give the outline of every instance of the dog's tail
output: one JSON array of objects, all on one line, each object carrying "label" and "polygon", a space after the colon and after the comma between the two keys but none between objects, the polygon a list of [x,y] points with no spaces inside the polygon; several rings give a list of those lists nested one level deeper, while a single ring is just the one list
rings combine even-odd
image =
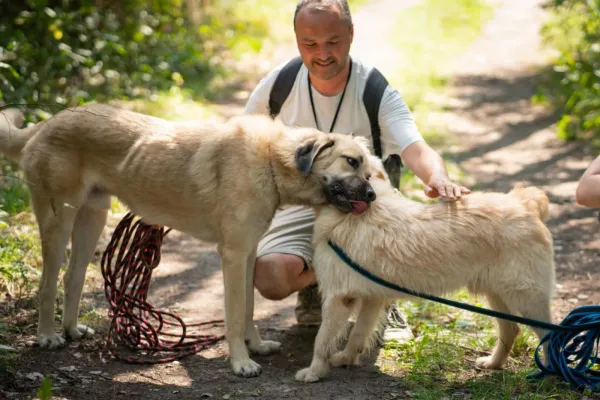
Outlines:
[{"label": "dog's tail", "polygon": [[519,182],[510,193],[515,196],[518,197],[527,208],[537,213],[542,221],[546,221],[549,216],[549,199],[544,191],[534,186],[527,186]]},{"label": "dog's tail", "polygon": [[19,161],[21,156],[21,152],[27,142],[35,133],[38,129],[19,129],[18,127],[22,125],[24,118],[23,114],[16,108],[10,108],[0,111],[0,152],[15,161]]}]

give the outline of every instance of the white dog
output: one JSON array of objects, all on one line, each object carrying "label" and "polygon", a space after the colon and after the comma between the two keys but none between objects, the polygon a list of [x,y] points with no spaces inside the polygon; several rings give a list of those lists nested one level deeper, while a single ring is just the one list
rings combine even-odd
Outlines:
[{"label": "white dog", "polygon": [[[323,320],[316,338],[311,366],[297,372],[296,380],[314,383],[328,374],[329,366],[356,365],[372,336],[383,307],[403,295],[372,282],[350,268],[327,244],[330,239],[361,266],[377,276],[413,291],[442,296],[466,286],[472,294],[485,294],[492,309],[549,322],[551,318],[550,306],[555,277],[552,236],[543,222],[548,215],[548,197],[536,187],[518,187],[507,193],[475,193],[456,201],[426,205],[407,199],[391,186],[381,162],[373,156],[369,163],[373,169],[370,181],[376,193],[376,199],[362,215],[353,215],[329,206],[318,207],[313,239],[315,251],[313,262],[323,300]],[[479,368],[500,369],[506,362],[519,330],[518,324],[498,319],[498,340],[491,356],[479,358],[476,363]],[[358,316],[344,349],[332,355],[336,337],[353,309],[358,309]],[[535,328],[536,333],[541,339],[546,332]]]}]

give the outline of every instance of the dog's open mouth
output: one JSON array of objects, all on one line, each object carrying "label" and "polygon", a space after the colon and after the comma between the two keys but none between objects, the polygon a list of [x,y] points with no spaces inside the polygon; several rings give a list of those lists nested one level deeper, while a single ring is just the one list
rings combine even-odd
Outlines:
[{"label": "dog's open mouth", "polygon": [[352,214],[357,215],[359,215],[363,213],[367,210],[369,206],[367,202],[363,201],[350,201],[352,209]]},{"label": "dog's open mouth", "polygon": [[352,184],[354,182],[344,184],[344,182],[336,181],[329,184],[324,187],[328,202],[336,207],[341,211],[347,213],[351,213],[354,215],[361,215],[369,208],[370,204],[375,198],[375,194],[372,189],[368,184],[364,185],[360,182]]}]

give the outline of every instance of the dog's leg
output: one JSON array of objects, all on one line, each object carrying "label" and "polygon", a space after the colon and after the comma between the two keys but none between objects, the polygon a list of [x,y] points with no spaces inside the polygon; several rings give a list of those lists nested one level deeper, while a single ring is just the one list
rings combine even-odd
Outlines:
[{"label": "dog's leg", "polygon": [[245,246],[240,245],[236,248],[231,246],[219,246],[219,252],[221,255],[224,281],[226,336],[229,348],[231,366],[236,375],[246,377],[253,377],[258,376],[261,372],[261,366],[257,363],[250,359],[247,347],[245,343],[246,307],[247,274],[246,270],[248,261],[248,254],[253,251],[245,251]]},{"label": "dog's leg", "polygon": [[94,334],[93,330],[84,325],[78,325],[78,317],[79,307],[86,271],[89,263],[94,253],[99,238],[106,223],[108,208],[110,205],[110,197],[106,196],[105,202],[107,207],[102,209],[98,208],[94,208],[87,205],[82,206],[78,211],[75,220],[72,237],[72,251],[67,272],[65,276],[64,285],[65,291],[64,295],[63,328],[66,335],[72,339],[77,340],[83,336],[88,337]]},{"label": "dog's leg", "polygon": [[341,366],[354,366],[359,364],[360,357],[366,347],[368,339],[374,333],[374,329],[377,324],[384,301],[382,298],[368,297],[363,298],[359,314],[350,334],[348,341],[344,349],[332,355],[330,361],[332,366],[336,367]]},{"label": "dog's leg", "polygon": [[[476,366],[480,368],[491,369],[501,369],[507,361],[514,342],[520,331],[519,326],[513,322],[498,318],[497,320],[498,326],[498,337],[497,342],[490,356],[481,357],[476,360]],[[505,301],[499,296],[493,293],[487,293],[487,298],[490,306],[493,310],[505,313],[510,313],[516,311],[511,307],[509,307]]]},{"label": "dog's leg", "polygon": [[281,343],[276,341],[262,340],[254,323],[253,312],[254,314],[254,283],[253,281],[256,258],[256,250],[254,250],[248,259],[246,273],[246,313],[245,317],[246,331],[245,336],[250,352],[260,355],[267,355],[280,350],[281,348]]},{"label": "dog's leg", "polygon": [[[522,297],[518,310],[525,317],[550,323],[552,322],[551,311],[551,296],[540,291],[527,292],[526,296]],[[543,344],[542,363],[547,366],[547,360],[549,343],[547,342]],[[535,333],[540,341],[548,332],[547,330],[531,327],[531,328]]]},{"label": "dog's leg", "polygon": [[73,226],[76,210],[62,202],[56,201],[57,207],[53,208],[47,195],[38,193],[32,190],[32,203],[39,227],[42,251],[43,267],[39,295],[39,317],[37,333],[40,347],[53,349],[62,346],[65,342],[64,338],[55,331],[54,322],[55,302],[57,291],[57,284],[60,268],[64,260],[65,252]]},{"label": "dog's leg", "polygon": [[314,345],[313,358],[310,367],[302,369],[296,373],[295,378],[297,381],[310,382],[315,382],[324,377],[329,373],[329,357],[335,343],[335,339],[343,326],[347,321],[351,311],[351,308],[344,304],[343,297],[329,297],[324,299],[322,311],[322,321],[317,334]]}]

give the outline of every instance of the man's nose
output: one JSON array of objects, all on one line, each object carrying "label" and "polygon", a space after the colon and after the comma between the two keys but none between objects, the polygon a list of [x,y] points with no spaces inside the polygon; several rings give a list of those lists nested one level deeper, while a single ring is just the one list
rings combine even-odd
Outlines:
[{"label": "man's nose", "polygon": [[319,58],[324,61],[330,58],[331,54],[331,52],[329,48],[330,47],[325,44],[320,46],[318,54]]}]

